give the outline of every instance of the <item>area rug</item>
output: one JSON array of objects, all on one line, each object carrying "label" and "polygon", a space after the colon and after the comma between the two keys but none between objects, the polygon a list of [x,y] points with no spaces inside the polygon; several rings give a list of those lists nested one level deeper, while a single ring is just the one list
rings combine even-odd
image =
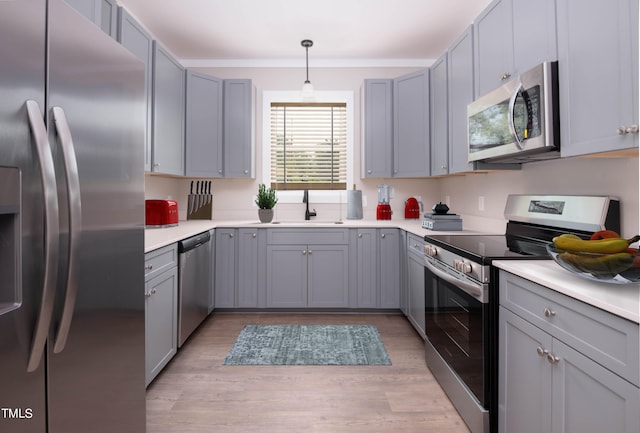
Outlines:
[{"label": "area rug", "polygon": [[392,365],[376,327],[372,325],[246,325],[243,329],[224,361],[224,365]]}]

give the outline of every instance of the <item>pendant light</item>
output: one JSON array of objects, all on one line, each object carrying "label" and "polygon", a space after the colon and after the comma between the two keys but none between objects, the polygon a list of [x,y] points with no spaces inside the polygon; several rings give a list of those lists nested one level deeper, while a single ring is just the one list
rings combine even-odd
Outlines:
[{"label": "pendant light", "polygon": [[303,85],[302,90],[302,95],[303,99],[309,99],[313,98],[314,94],[314,88],[309,80],[308,51],[309,47],[313,46],[313,41],[306,39],[301,41],[301,45],[306,48],[306,79]]}]

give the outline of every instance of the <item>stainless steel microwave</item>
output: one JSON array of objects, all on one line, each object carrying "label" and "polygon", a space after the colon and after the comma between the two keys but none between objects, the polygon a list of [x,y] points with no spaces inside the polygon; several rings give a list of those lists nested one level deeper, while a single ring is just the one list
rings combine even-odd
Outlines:
[{"label": "stainless steel microwave", "polygon": [[559,131],[558,90],[558,75],[557,62],[545,62],[522,74],[469,104],[467,108],[468,120],[468,141],[469,149],[468,158],[469,162],[476,161],[520,163],[528,161],[559,157],[560,144]]}]

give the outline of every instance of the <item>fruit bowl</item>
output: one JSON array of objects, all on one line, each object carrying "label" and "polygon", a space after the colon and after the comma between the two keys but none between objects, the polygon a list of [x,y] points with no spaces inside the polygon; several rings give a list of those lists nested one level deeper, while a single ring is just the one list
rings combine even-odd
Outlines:
[{"label": "fruit bowl", "polygon": [[[635,267],[632,259],[631,261],[625,256],[617,256],[613,254],[602,254],[585,252],[567,251],[556,248],[554,244],[550,243],[546,247],[549,256],[559,265],[566,270],[580,277],[595,281],[619,284],[627,284],[640,282],[640,267]],[[636,257],[636,263],[640,262]]]}]

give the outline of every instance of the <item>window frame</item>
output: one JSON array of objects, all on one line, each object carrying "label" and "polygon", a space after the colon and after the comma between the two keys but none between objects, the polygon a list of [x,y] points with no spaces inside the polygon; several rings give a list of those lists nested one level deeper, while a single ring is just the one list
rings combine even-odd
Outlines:
[{"label": "window frame", "polygon": [[[346,102],[347,135],[346,152],[347,174],[347,189],[353,184],[354,178],[354,115],[354,91],[316,91],[313,101],[302,100],[301,91],[263,91],[262,103],[263,107],[262,113],[263,117],[262,175],[262,183],[271,185],[271,148],[270,144],[271,136],[271,120],[270,111],[272,102],[284,103],[293,102],[297,103],[304,102]],[[313,190],[314,203],[346,203],[346,195],[345,190]],[[297,203],[302,201],[303,191],[299,190],[285,191],[276,191],[279,203]]]}]

